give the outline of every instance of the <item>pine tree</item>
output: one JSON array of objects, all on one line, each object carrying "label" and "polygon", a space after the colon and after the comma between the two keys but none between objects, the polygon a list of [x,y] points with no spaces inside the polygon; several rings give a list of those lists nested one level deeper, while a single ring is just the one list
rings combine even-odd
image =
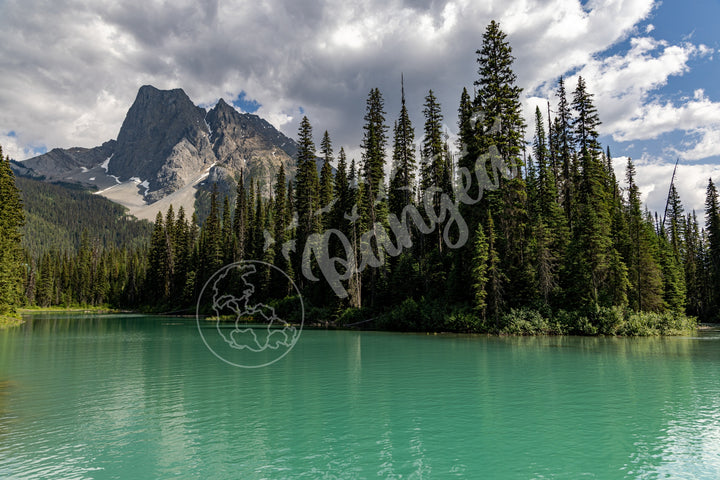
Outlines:
[{"label": "pine tree", "polygon": [[713,312],[713,316],[716,318],[720,316],[717,312],[720,308],[720,206],[718,196],[718,191],[711,178],[709,179],[706,194],[706,225],[708,249],[709,260],[708,264],[709,276],[709,300],[708,311]]},{"label": "pine tree", "polygon": [[504,298],[504,288],[507,281],[507,277],[501,269],[500,264],[501,259],[496,248],[496,241],[495,228],[492,214],[489,214],[487,223],[488,263],[487,273],[488,281],[487,287],[488,297],[488,312],[491,317],[495,319],[496,327],[499,323],[500,315],[504,308],[505,301]]},{"label": "pine tree", "polygon": [[[476,139],[476,118],[474,118],[474,106],[466,87],[462,90],[458,111],[458,121],[459,133],[457,146],[460,153],[458,160],[458,170],[470,172],[470,178],[458,175],[458,192],[466,189],[467,197],[475,199],[479,197],[482,187],[473,173],[475,169],[475,163],[479,154],[479,145]],[[456,301],[470,300],[464,287],[470,283],[471,273],[464,259],[471,255],[470,244],[474,244],[474,239],[470,237],[466,245],[453,256],[452,270],[449,277],[452,281],[448,288],[454,293]],[[468,232],[473,235],[481,224],[482,210],[479,205],[469,205],[465,203],[460,203],[460,211],[468,226]],[[460,200],[468,201],[461,196]]]},{"label": "pine tree", "polygon": [[[421,195],[423,199],[429,194],[432,199],[432,207],[434,211],[439,211],[441,190],[431,194],[427,192],[432,189],[442,189],[449,172],[449,163],[445,155],[445,145],[442,132],[442,124],[443,118],[440,105],[431,89],[426,97],[423,112],[425,119],[423,140],[421,149],[422,157],[421,186]],[[435,248],[441,252],[443,243],[442,236],[442,229],[438,227],[436,231]],[[433,265],[429,268],[435,270],[439,269],[439,265]],[[447,190],[443,193],[450,194],[451,192]]]},{"label": "pine tree", "polygon": [[625,255],[625,260],[628,266],[631,291],[629,296],[630,306],[637,311],[650,310],[662,310],[663,306],[662,276],[656,258],[660,256],[654,238],[654,230],[651,222],[644,218],[641,209],[639,188],[635,182],[636,172],[632,160],[628,159],[626,174],[628,189],[627,221],[630,233],[630,249]]},{"label": "pine tree", "polygon": [[423,139],[421,149],[422,158],[421,187],[423,193],[432,187],[439,187],[445,170],[444,145],[442,131],[442,122],[443,118],[440,105],[431,89],[425,99],[423,114],[425,119]]},{"label": "pine tree", "polygon": [[247,237],[248,233],[248,201],[243,174],[241,171],[241,175],[237,185],[236,196],[236,202],[233,221],[233,226],[234,236],[237,243],[235,260],[240,260],[245,258],[246,254]]},{"label": "pine tree", "polygon": [[[273,235],[274,257],[273,264],[292,278],[292,265],[285,257],[282,250],[285,242],[289,240],[288,231],[291,220],[291,213],[288,209],[287,196],[287,181],[285,175],[284,167],[281,165],[276,177],[275,186],[273,196],[273,210],[274,230]],[[273,290],[282,297],[290,293],[290,285],[285,276],[273,269],[271,282]]]},{"label": "pine tree", "polygon": [[[299,128],[298,139],[297,170],[295,182],[295,206],[298,216],[296,257],[294,269],[299,275],[304,247],[309,236],[320,231],[320,225],[318,213],[320,198],[319,181],[315,159],[315,146],[312,136],[312,127],[307,117],[304,117]],[[299,277],[301,285],[305,283],[301,275]]]},{"label": "pine tree", "polygon": [[387,132],[388,128],[385,122],[384,102],[379,89],[375,88],[370,91],[366,103],[366,112],[364,118],[365,123],[363,127],[364,131],[362,144],[363,174],[367,190],[364,200],[363,210],[368,217],[371,225],[385,220],[386,206],[384,178],[384,171],[386,159]]},{"label": "pine tree", "polygon": [[319,185],[320,207],[325,212],[323,215],[323,228],[328,229],[331,223],[329,212],[334,196],[334,188],[331,162],[334,160],[332,145],[329,134],[325,130],[321,144],[321,154],[323,159],[323,163],[320,174]]},{"label": "pine tree", "polygon": [[[379,89],[375,88],[370,91],[366,103],[366,108],[363,140],[361,145],[362,151],[364,181],[361,185],[360,208],[364,223],[376,234],[376,224],[387,222],[387,203],[384,171],[386,158],[387,132],[388,128],[385,122],[384,102]],[[379,277],[385,273],[382,269],[372,268],[365,271],[365,275],[369,277],[368,285],[369,289],[371,306],[375,306],[377,298]],[[377,245],[369,245],[365,247],[376,251],[376,255],[381,258],[384,254]]]},{"label": "pine tree", "polygon": [[405,206],[410,205],[414,202],[415,168],[416,168],[414,139],[415,134],[406,105],[404,86],[401,81],[401,108],[399,118],[395,125],[393,140],[393,174],[390,182],[389,203],[390,212],[394,214],[399,218]]},{"label": "pine tree", "polygon": [[703,316],[705,312],[705,300],[702,277],[703,271],[702,258],[703,248],[702,241],[696,216],[694,211],[686,215],[685,228],[686,235],[685,239],[686,251],[684,261],[684,271],[686,290],[686,296],[687,310],[688,314],[696,316]]},{"label": "pine tree", "polygon": [[558,111],[554,126],[554,130],[556,139],[558,162],[561,168],[561,176],[560,181],[562,196],[562,203],[570,230],[574,227],[573,219],[574,211],[574,198],[576,189],[575,184],[576,178],[574,161],[573,160],[573,152],[574,148],[572,130],[572,115],[568,102],[563,77],[561,76],[558,83],[558,89],[556,95],[558,98]]},{"label": "pine tree", "polygon": [[686,296],[686,287],[683,268],[678,258],[675,254],[673,247],[667,236],[663,225],[660,225],[660,233],[656,236],[657,244],[658,259],[661,270],[663,283],[662,285],[664,306],[675,312],[681,313],[685,310]]},{"label": "pine tree", "polygon": [[223,201],[222,225],[221,232],[222,246],[221,244],[222,254],[222,263],[225,265],[233,262],[236,248],[233,232],[233,217],[231,214],[229,197],[225,194]]},{"label": "pine tree", "polygon": [[201,285],[223,265],[223,253],[222,234],[221,215],[218,203],[218,192],[217,183],[213,187],[211,198],[210,211],[201,231],[199,246],[200,275],[198,279]]},{"label": "pine tree", "polygon": [[494,145],[505,163],[514,174],[508,179],[499,178],[500,190],[487,195],[487,206],[498,220],[498,250],[502,259],[501,268],[508,277],[506,294],[513,303],[527,300],[531,281],[530,275],[531,269],[527,261],[527,241],[528,229],[526,184],[522,177],[523,162],[521,156],[524,149],[524,133],[525,123],[521,114],[520,96],[522,89],[516,86],[516,75],[512,69],[514,59],[511,48],[499,26],[495,21],[491,21],[483,36],[483,46],[478,52],[479,78],[475,83],[478,88],[475,107],[484,113],[484,117],[475,127],[479,127],[476,138],[480,146],[479,151],[486,151]]},{"label": "pine tree", "polygon": [[[265,233],[268,212],[263,197],[258,194],[255,199],[255,207],[254,222],[252,226],[252,246],[253,258],[259,260],[266,261],[265,256],[265,248],[266,244]],[[255,191],[260,193],[261,189],[258,179],[256,182]]]},{"label": "pine tree", "polygon": [[664,222],[668,227],[669,240],[673,250],[673,253],[678,261],[681,261],[684,256],[685,244],[684,246],[685,232],[685,216],[683,206],[676,188],[673,181],[670,187],[668,197],[668,215]]},{"label": "pine tree", "polygon": [[[361,218],[359,215],[358,218],[354,218],[350,223],[350,235],[355,263],[352,267],[354,272],[348,283],[349,288],[348,291],[350,299],[350,306],[357,308],[362,307],[362,276],[358,269],[359,251],[360,246],[359,241],[360,232],[362,231]],[[348,174],[348,183],[350,187],[350,203],[356,208],[363,204],[362,195],[362,190],[360,187],[356,165],[352,158]]]},{"label": "pine tree", "polygon": [[560,265],[566,251],[568,232],[566,219],[558,202],[557,184],[551,160],[551,156],[545,133],[543,117],[540,109],[536,106],[535,119],[535,133],[533,141],[533,154],[537,164],[537,178],[534,189],[528,180],[528,203],[530,207],[532,236],[530,241],[532,264],[534,265],[535,293],[546,306],[554,297],[560,285]]},{"label": "pine tree", "polygon": [[487,295],[488,273],[489,247],[487,238],[485,235],[481,224],[479,224],[474,236],[474,254],[472,258],[471,272],[473,295],[473,307],[481,316],[484,320],[487,305],[486,300]]},{"label": "pine tree", "polygon": [[592,101],[592,95],[587,91],[585,82],[583,78],[579,77],[576,89],[574,92],[572,106],[577,115],[572,123],[573,129],[573,134],[579,148],[579,153],[582,158],[588,152],[592,157],[598,156],[601,150],[598,141],[598,133],[597,128],[601,123],[595,107]]},{"label": "pine tree", "polygon": [[342,231],[347,234],[347,222],[345,218],[346,213],[349,214],[354,202],[351,193],[351,188],[348,175],[348,168],[346,154],[342,146],[339,153],[339,158],[334,180],[334,193],[337,200],[333,207],[333,221],[334,227]]},{"label": "pine tree", "polygon": [[536,128],[533,140],[533,156],[537,166],[538,184],[541,185],[548,181],[547,174],[553,170],[548,171],[549,163],[549,155],[546,138],[542,113],[538,107],[536,107],[535,114],[535,118]]},{"label": "pine tree", "polygon": [[488,26],[483,36],[483,47],[476,51],[479,77],[474,83],[478,87],[475,108],[484,113],[484,117],[479,123],[482,147],[495,145],[508,166],[517,170],[515,175],[519,178],[522,165],[520,157],[523,146],[523,133],[525,125],[521,115],[520,95],[523,89],[515,85],[517,77],[512,68],[515,58],[512,54],[512,49],[506,39],[506,35],[500,28],[499,24],[493,20]]},{"label": "pine tree", "polygon": [[55,284],[55,275],[54,266],[50,253],[46,252],[42,255],[39,267],[38,279],[37,283],[36,302],[37,306],[46,307],[55,304],[54,296]]},{"label": "pine tree", "polygon": [[168,276],[167,253],[167,244],[162,212],[158,211],[156,216],[154,228],[150,243],[150,247],[148,259],[149,263],[147,273],[146,284],[148,288],[148,294],[152,296],[146,300],[150,301],[162,302],[167,298],[168,292],[166,281]]},{"label": "pine tree", "polygon": [[[184,207],[180,206],[174,230],[175,259],[175,272],[173,282],[173,287],[172,298],[177,299],[182,306],[191,303],[192,288],[192,283],[194,283],[194,272],[192,268],[191,258],[194,245],[190,237],[190,228],[185,213]],[[187,285],[189,280],[191,285]]]}]

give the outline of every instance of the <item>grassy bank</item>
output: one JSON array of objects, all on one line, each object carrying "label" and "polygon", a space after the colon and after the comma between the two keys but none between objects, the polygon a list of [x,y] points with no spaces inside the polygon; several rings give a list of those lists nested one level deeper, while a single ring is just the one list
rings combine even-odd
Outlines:
[{"label": "grassy bank", "polygon": [[63,307],[59,306],[43,307],[31,306],[33,307],[26,307],[18,309],[19,314],[42,313],[120,313],[125,311],[107,307],[109,306],[77,306]]}]

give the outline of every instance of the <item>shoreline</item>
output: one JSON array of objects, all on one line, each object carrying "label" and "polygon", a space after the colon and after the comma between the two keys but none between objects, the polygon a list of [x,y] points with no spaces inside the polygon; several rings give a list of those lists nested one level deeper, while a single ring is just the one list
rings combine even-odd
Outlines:
[{"label": "shoreline", "polygon": [[[191,318],[195,315],[164,313],[151,313],[133,310],[123,310],[104,307],[39,307],[37,308],[21,308],[17,310],[16,315],[10,315],[0,316],[0,329],[6,329],[22,325],[25,321],[22,317],[27,315],[57,313],[70,314],[139,314],[156,317]],[[515,336],[580,336],[630,338],[639,337],[674,337],[690,335],[694,332],[720,331],[720,323],[698,323],[695,329],[691,330],[667,334],[660,333],[649,335],[612,335],[596,333],[584,335],[561,333],[538,332],[534,333],[523,332],[513,333],[503,332],[481,331],[476,332],[447,330],[437,331],[408,331],[403,333],[414,333],[432,335],[459,334],[488,335],[500,337]],[[303,328],[316,329],[358,331],[393,332],[402,333],[404,331],[388,329],[363,329],[345,325],[333,325],[327,322],[307,322]],[[220,322],[230,324],[234,322],[231,318],[221,318]],[[208,316],[203,319],[209,322],[218,320]]]},{"label": "shoreline", "polygon": [[697,330],[702,331],[712,331],[716,330],[720,331],[720,323],[698,323],[697,328]]}]

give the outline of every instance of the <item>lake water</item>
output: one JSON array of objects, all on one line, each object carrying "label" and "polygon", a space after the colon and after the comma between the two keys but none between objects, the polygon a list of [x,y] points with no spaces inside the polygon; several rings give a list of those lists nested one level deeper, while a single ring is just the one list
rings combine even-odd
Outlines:
[{"label": "lake water", "polygon": [[232,367],[212,355],[200,337],[194,320],[126,315],[45,315],[32,318],[23,326],[0,332],[0,479],[126,479],[143,478],[260,479],[448,478],[531,479],[629,478],[720,479],[720,333],[704,333],[695,338],[632,339],[559,337],[517,338],[305,330],[292,351],[268,367],[252,369]]}]

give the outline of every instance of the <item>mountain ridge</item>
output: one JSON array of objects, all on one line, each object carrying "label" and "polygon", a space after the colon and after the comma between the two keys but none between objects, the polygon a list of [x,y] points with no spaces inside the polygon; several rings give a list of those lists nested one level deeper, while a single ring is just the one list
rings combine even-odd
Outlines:
[{"label": "mountain ridge", "polygon": [[127,207],[132,215],[152,220],[163,202],[157,203],[170,196],[182,198],[186,209],[192,211],[196,192],[205,177],[220,184],[220,191],[233,192],[242,173],[246,183],[259,181],[262,194],[269,196],[276,173],[282,165],[290,178],[294,175],[297,143],[280,132],[264,119],[254,114],[239,112],[222,98],[209,110],[196,106],[182,89],[160,90],[150,85],[142,85],[129,109],[116,138],[92,148],[54,149],[42,155],[11,165],[17,175],[53,182],[76,183]]}]

